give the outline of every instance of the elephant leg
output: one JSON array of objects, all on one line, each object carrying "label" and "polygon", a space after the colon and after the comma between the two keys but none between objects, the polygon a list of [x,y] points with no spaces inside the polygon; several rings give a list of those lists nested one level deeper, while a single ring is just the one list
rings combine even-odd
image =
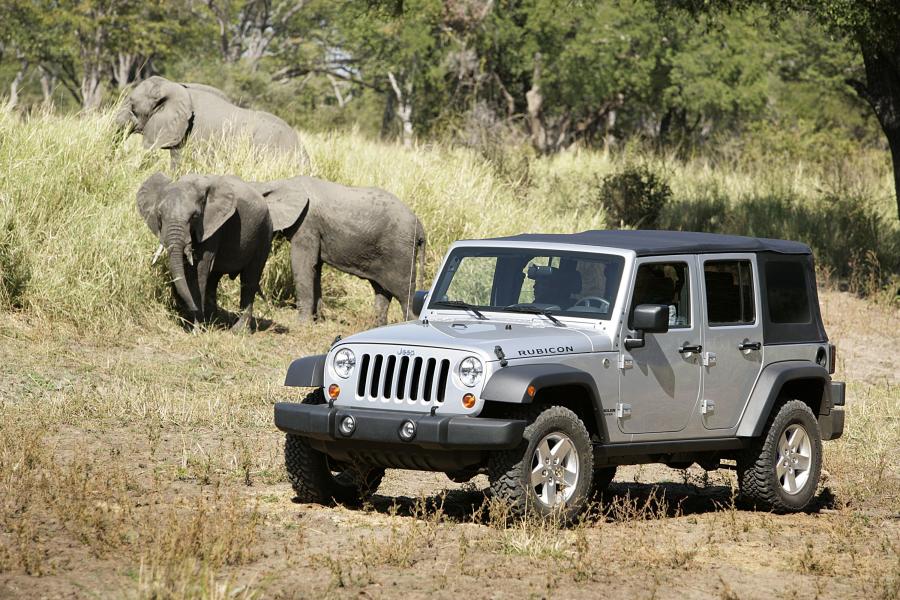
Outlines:
[{"label": "elephant leg", "polygon": [[241,314],[238,320],[232,328],[232,332],[242,332],[246,330],[251,326],[253,317],[252,315],[253,303],[256,295],[260,290],[260,282],[265,264],[269,251],[269,246],[266,246],[264,250],[259,252],[255,260],[247,266],[240,274],[241,287],[240,298],[240,304]]},{"label": "elephant leg", "polygon": [[211,272],[207,280],[204,305],[204,313],[208,319],[215,320],[218,315],[217,291],[218,285],[224,273]]},{"label": "elephant leg", "polygon": [[389,292],[375,281],[370,281],[375,294],[374,302],[375,322],[376,326],[387,325],[387,315],[392,296]]},{"label": "elephant leg", "polygon": [[291,260],[295,286],[296,301],[298,316],[301,321],[307,321],[315,318],[317,301],[321,296],[321,265],[318,240],[313,236],[308,236],[298,232],[292,241],[291,250]]},{"label": "elephant leg", "polygon": [[312,306],[313,310],[313,319],[318,320],[321,316],[323,308],[322,279],[322,269],[323,263],[321,260],[316,264],[313,291],[313,302]]},{"label": "elephant leg", "polygon": [[196,270],[197,284],[200,300],[200,308],[202,312],[202,319],[205,321],[209,320],[213,315],[208,309],[210,300],[209,296],[210,282],[215,287],[218,283],[218,278],[222,276],[211,273],[214,256],[213,252],[203,251],[199,261],[196,262]]}]

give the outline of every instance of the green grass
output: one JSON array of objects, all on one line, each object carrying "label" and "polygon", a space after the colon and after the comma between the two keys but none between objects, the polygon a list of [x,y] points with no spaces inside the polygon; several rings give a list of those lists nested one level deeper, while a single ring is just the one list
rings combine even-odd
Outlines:
[{"label": "green grass", "polygon": [[[868,161],[852,156],[838,167],[779,164],[737,167],[697,159],[686,162],[664,157],[647,157],[632,149],[615,156],[594,151],[575,151],[538,159],[527,151],[509,147],[490,157],[468,149],[425,144],[413,149],[380,143],[353,132],[303,135],[313,161],[308,174],[348,184],[379,186],[396,194],[421,217],[429,236],[427,276],[431,277],[447,246],[455,240],[525,232],[576,231],[606,226],[599,196],[601,178],[633,162],[644,162],[668,180],[674,198],[661,217],[664,226],[801,239],[812,245],[826,270],[848,280],[856,275],[860,285],[876,285],[900,270],[900,228],[892,217],[890,175],[882,156]],[[0,109],[0,306],[23,312],[32,318],[69,323],[88,330],[117,331],[125,324],[169,327],[175,324],[164,264],[149,265],[156,241],[137,214],[133,197],[142,180],[158,170],[177,176],[185,172],[230,173],[255,181],[296,175],[290,163],[256,155],[246,144],[235,143],[192,154],[173,174],[167,151],[144,152],[137,135],[123,142],[113,128],[111,112],[87,116],[40,114],[24,117]],[[366,282],[329,272],[325,282],[325,301],[340,314],[368,308],[371,292]],[[263,282],[263,294],[273,304],[282,304],[293,294],[286,244],[278,244],[271,258]],[[225,286],[225,307],[234,307],[237,287],[230,283]]]}]

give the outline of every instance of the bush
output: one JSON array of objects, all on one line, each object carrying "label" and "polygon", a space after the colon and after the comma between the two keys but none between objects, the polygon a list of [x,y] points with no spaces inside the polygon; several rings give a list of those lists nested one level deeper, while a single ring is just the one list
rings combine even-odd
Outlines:
[{"label": "bush", "polygon": [[600,199],[607,213],[607,218],[610,223],[633,228],[654,229],[658,227],[661,212],[672,197],[671,188],[665,179],[645,165],[626,165],[622,171],[606,176],[602,181],[600,192]]},{"label": "bush", "polygon": [[23,308],[25,292],[31,277],[31,268],[24,240],[11,202],[5,198],[0,197],[0,307],[7,308]]}]

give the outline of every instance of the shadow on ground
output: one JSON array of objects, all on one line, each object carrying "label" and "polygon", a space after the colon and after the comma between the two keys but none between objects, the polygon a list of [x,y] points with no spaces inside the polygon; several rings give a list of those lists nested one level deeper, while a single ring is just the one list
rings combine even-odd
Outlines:
[{"label": "shadow on ground", "polygon": [[[625,522],[637,520],[646,520],[712,513],[731,510],[755,510],[753,506],[741,500],[730,486],[719,485],[701,486],[673,482],[653,483],[634,483],[614,482],[601,494],[593,495],[581,522]],[[419,497],[375,495],[362,509],[385,514],[422,518],[440,511],[445,518],[453,522],[486,524],[498,516],[490,511],[503,510],[503,505],[492,501],[485,490],[465,486],[461,489],[446,490],[437,494]],[[814,513],[835,507],[836,499],[829,488],[824,488],[805,512]]]}]

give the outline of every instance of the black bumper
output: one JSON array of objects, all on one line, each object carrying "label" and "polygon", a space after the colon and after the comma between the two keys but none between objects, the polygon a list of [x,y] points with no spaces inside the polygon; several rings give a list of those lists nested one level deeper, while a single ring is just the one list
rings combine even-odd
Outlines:
[{"label": "black bumper", "polygon": [[[444,416],[402,411],[288,403],[275,403],[274,414],[276,427],[285,432],[325,442],[338,442],[401,445],[442,450],[455,449],[484,450],[513,448],[521,441],[526,424],[523,420],[498,419],[463,416]],[[338,429],[339,424],[346,415],[352,415],[357,423],[352,435],[345,436]],[[416,426],[415,438],[405,442],[399,435],[400,427],[406,421],[412,421]]]},{"label": "black bumper", "polygon": [[845,413],[844,409],[845,401],[845,382],[832,381],[828,383],[827,396],[827,401],[823,407],[829,409],[818,416],[818,420],[821,433],[822,440],[834,440],[840,438],[843,432],[845,421]]}]

